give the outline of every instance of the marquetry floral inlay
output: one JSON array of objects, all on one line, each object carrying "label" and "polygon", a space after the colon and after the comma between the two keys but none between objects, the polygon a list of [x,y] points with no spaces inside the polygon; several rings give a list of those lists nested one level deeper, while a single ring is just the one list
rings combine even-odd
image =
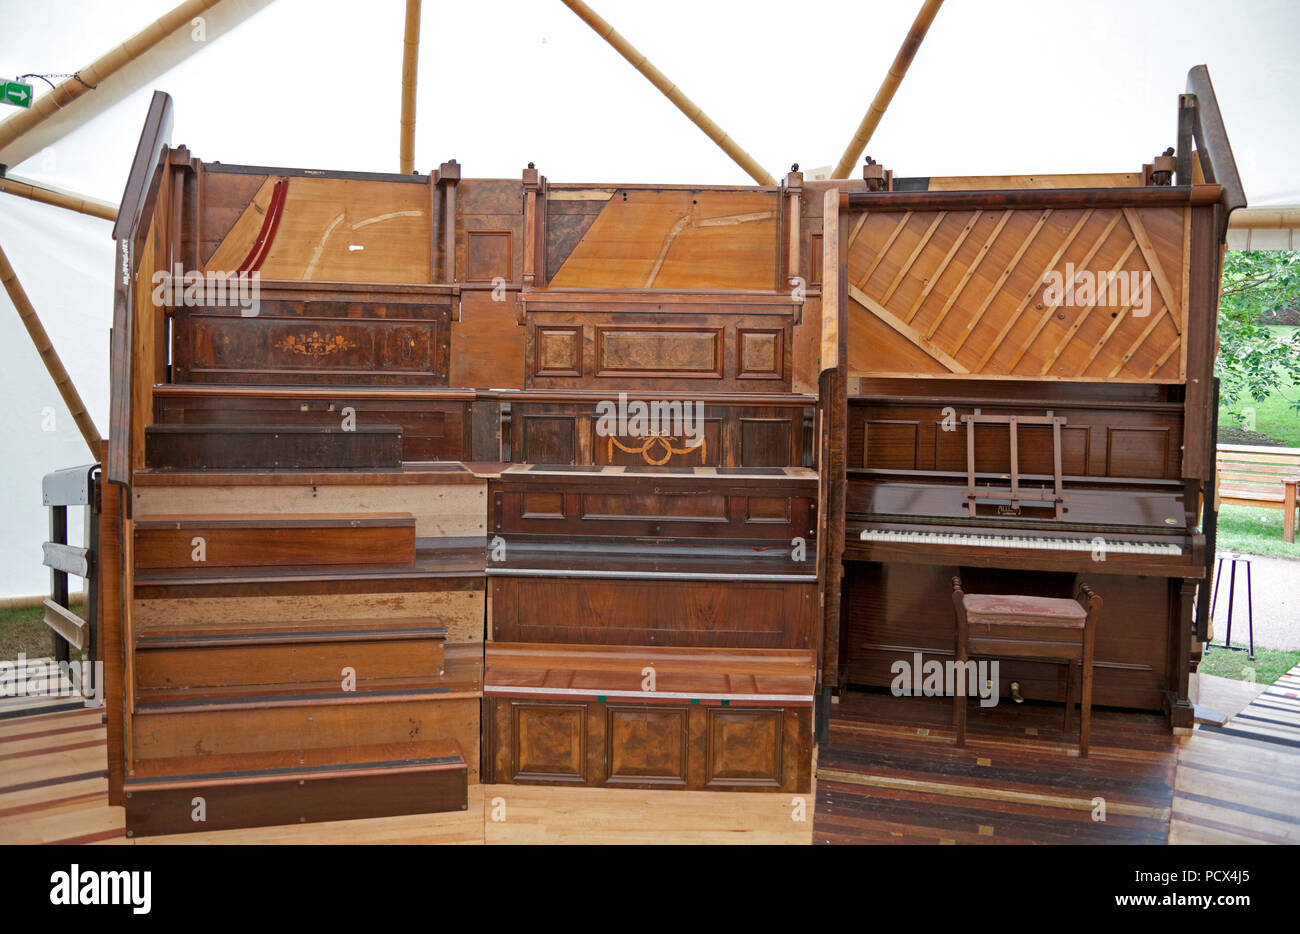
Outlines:
[{"label": "marquetry floral inlay", "polygon": [[340,334],[330,335],[322,335],[316,330],[307,335],[289,335],[274,344],[275,349],[288,353],[306,356],[316,359],[355,348],[356,344]]}]

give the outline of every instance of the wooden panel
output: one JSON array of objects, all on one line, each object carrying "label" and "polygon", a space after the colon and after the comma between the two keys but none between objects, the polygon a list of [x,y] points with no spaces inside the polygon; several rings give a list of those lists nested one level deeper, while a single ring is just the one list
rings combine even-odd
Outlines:
[{"label": "wooden panel", "polygon": [[607,785],[649,785],[673,787],[687,787],[689,780],[689,706],[626,706],[611,704],[606,706],[606,739]]},{"label": "wooden panel", "polygon": [[[155,404],[157,424],[186,424],[196,426],[267,425],[343,429],[345,423],[358,430],[394,426],[400,428],[400,461],[471,460],[468,440],[470,401],[457,399],[422,398],[418,400],[375,398],[343,391],[326,395],[317,389],[297,395],[289,393],[262,396],[217,392],[213,395],[206,386],[203,393],[188,393],[182,388],[159,393]],[[364,464],[339,462],[316,465],[322,467],[360,467]],[[334,442],[350,443],[348,438],[333,438]]]},{"label": "wooden panel", "polygon": [[666,398],[629,393],[623,429],[589,397],[565,401],[512,401],[509,458],[513,463],[689,467],[795,467],[805,465],[811,454],[805,454],[805,422],[810,421],[811,409],[801,398],[781,404],[751,404],[743,397],[730,397],[725,404]]},{"label": "wooden panel", "polygon": [[[575,703],[541,699],[488,698],[486,706],[492,726],[485,736],[485,760],[494,763],[492,781],[506,784],[585,785],[623,788],[808,792],[811,785],[811,712],[809,707],[725,707],[670,703],[647,705],[594,701]],[[515,734],[518,727],[526,731],[526,738]]]},{"label": "wooden panel", "polygon": [[734,708],[708,708],[707,713],[707,781],[710,786],[778,788],[781,783],[783,768],[781,709],[747,710]]},{"label": "wooden panel", "polygon": [[516,389],[523,388],[526,368],[525,359],[526,328],[517,326],[518,311],[514,293],[507,293],[497,300],[494,291],[464,291],[461,296],[459,320],[452,323],[451,342],[451,372],[449,383],[452,387]]},{"label": "wooden panel", "polygon": [[[241,317],[187,309],[176,315],[177,380],[201,382],[273,383],[296,382],[366,385],[413,385],[444,386],[448,384],[449,313],[429,306],[410,306],[390,311],[391,316],[362,322],[338,319],[348,314],[350,306],[330,303],[312,303],[302,315],[278,315],[274,307],[265,307],[258,317]],[[369,308],[370,315],[385,315],[385,308]]]},{"label": "wooden panel", "polygon": [[536,358],[533,370],[535,376],[557,376],[582,377],[582,340],[581,329],[576,327],[538,327],[534,335]]},{"label": "wooden panel", "polygon": [[595,329],[596,351],[596,375],[600,377],[617,376],[644,378],[663,378],[687,376],[698,378],[723,378],[723,334],[721,330],[688,329],[599,327]]},{"label": "wooden panel", "polygon": [[738,377],[748,379],[782,379],[784,375],[784,366],[785,354],[783,346],[785,331],[777,329],[768,329],[762,330],[741,328],[737,330],[739,363],[738,370]]},{"label": "wooden panel", "polygon": [[492,577],[489,582],[494,638],[500,641],[544,643],[775,648],[806,648],[817,602],[814,583],[746,581],[744,586],[719,586],[716,582],[659,580],[593,580],[529,577]]},{"label": "wooden panel", "polygon": [[541,415],[521,414],[516,417],[522,433],[522,444],[519,448],[518,462],[545,464],[572,464],[576,463],[578,419],[574,415]]},{"label": "wooden panel", "polygon": [[791,383],[792,304],[778,296],[745,297],[743,301],[720,301],[714,293],[699,293],[659,300],[654,293],[537,293],[527,294],[526,326],[529,363],[526,385],[529,389],[622,391],[635,392],[680,390],[704,393],[788,393]]},{"label": "wooden panel", "polygon": [[384,425],[358,430],[345,430],[341,428],[266,424],[241,424],[180,424],[150,425],[145,430],[145,466],[151,469],[186,471],[190,470],[365,469],[399,469],[403,458],[403,436],[400,426]]},{"label": "wooden panel", "polygon": [[[451,755],[397,768],[385,764],[363,765],[347,770],[289,768],[261,771],[255,776],[239,775],[206,777],[201,785],[184,781],[127,781],[126,826],[129,837],[297,823],[349,820],[460,810],[466,809],[468,789],[464,761],[453,751]],[[202,802],[203,822],[195,821],[196,799]]]},{"label": "wooden panel", "polygon": [[[359,179],[297,176],[288,178],[283,213],[261,272],[266,278],[357,282],[424,283],[430,282],[431,232],[428,178],[383,181]],[[209,259],[206,269],[232,272],[251,249],[261,227],[262,210],[254,197]],[[221,183],[220,167],[206,166],[206,189],[211,192]]]},{"label": "wooden panel", "polygon": [[[1062,470],[1069,476],[1177,479],[1183,408],[1175,401],[1163,401],[1165,389],[1157,389],[1158,397],[1078,398],[1042,384],[1026,384],[1026,399],[1008,399],[1001,382],[987,385],[981,397],[966,394],[967,383],[949,398],[908,400],[879,394],[853,399],[849,407],[849,467],[874,469],[964,471],[967,467],[967,434],[960,418],[978,409],[986,414],[1041,416],[1049,411],[1067,420],[1061,431]],[[1018,426],[1018,458],[1021,472],[1051,475],[1053,469],[1051,431],[1043,426],[1023,425]],[[981,472],[1008,473],[1010,462],[1010,437],[1006,426],[979,425],[976,429],[976,469]]]},{"label": "wooden panel", "polygon": [[133,719],[137,741],[134,747],[138,762],[193,756],[197,742],[206,756],[237,755],[332,748],[354,744],[409,744],[415,734],[423,741],[455,740],[469,767],[469,782],[478,782],[479,697],[450,696],[440,700],[392,700],[380,703],[324,703],[307,706],[272,706],[259,709],[211,710],[176,712],[151,711],[138,713]]},{"label": "wooden panel", "polygon": [[980,375],[1027,378],[1049,375],[1059,379],[1180,382],[1180,350],[1187,319],[1185,295],[1178,274],[1185,261],[1184,207],[1139,206],[1136,193],[1133,206],[891,211],[880,208],[856,216],[861,230],[848,249],[850,289],[850,373],[865,376],[927,371],[942,376]]},{"label": "wooden panel", "polygon": [[408,512],[414,516],[416,538],[483,537],[486,533],[486,483],[433,483],[398,486],[373,483],[365,485],[304,482],[290,485],[224,485],[218,482],[181,486],[135,486],[134,509],[137,517],[207,513],[223,515],[257,513],[284,515],[326,512]]},{"label": "wooden panel", "polygon": [[780,235],[778,218],[780,194],[776,191],[619,189],[605,202],[600,214],[551,277],[551,287],[677,289],[701,287],[719,289],[771,289],[776,281],[776,259]]},{"label": "wooden panel", "polygon": [[[697,485],[664,483],[646,490],[635,475],[586,475],[580,484],[567,483],[568,478],[540,475],[520,479],[523,475],[511,473],[507,479],[493,482],[494,533],[563,535],[568,542],[582,536],[659,537],[704,537],[719,540],[789,540],[809,533],[813,499],[812,490],[794,488],[788,480],[734,488],[721,487],[701,492]],[[767,528],[753,528],[745,518],[751,510],[747,501],[756,497],[765,501],[776,499],[782,501],[787,521]],[[559,515],[532,513],[524,497],[547,491],[572,498],[572,504]]]},{"label": "wooden panel", "polygon": [[553,704],[511,701],[510,708],[512,743],[510,781],[583,782],[586,764],[587,710],[584,704]]},{"label": "wooden panel", "polygon": [[281,628],[291,623],[304,625],[338,619],[395,618],[418,616],[436,618],[446,630],[448,644],[479,643],[484,641],[485,593],[481,580],[475,589],[403,590],[392,587],[365,593],[328,593],[283,595],[156,598],[135,600],[133,606],[137,631],[141,637],[218,632],[234,627],[263,628]]},{"label": "wooden panel", "polygon": [[408,514],[368,514],[272,516],[189,516],[172,521],[160,516],[135,522],[135,560],[137,569],[263,567],[281,565],[306,565],[411,564],[415,554],[414,518]]},{"label": "wooden panel", "polygon": [[466,230],[466,249],[465,280],[470,281],[491,281],[498,277],[506,281],[513,280],[513,234],[508,230]]}]

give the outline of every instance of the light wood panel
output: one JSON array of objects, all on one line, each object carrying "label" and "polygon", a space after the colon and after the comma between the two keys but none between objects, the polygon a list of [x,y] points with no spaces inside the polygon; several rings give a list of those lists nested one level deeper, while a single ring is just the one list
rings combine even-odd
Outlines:
[{"label": "light wood panel", "polygon": [[[1183,339],[1187,318],[1184,282],[1186,208],[1178,207],[871,211],[852,220],[861,227],[848,250],[850,290],[849,372],[856,376],[973,374],[998,377],[1177,382],[1184,378]],[[1048,290],[1053,276],[1063,289]],[[1074,284],[1065,280],[1072,269]]]}]

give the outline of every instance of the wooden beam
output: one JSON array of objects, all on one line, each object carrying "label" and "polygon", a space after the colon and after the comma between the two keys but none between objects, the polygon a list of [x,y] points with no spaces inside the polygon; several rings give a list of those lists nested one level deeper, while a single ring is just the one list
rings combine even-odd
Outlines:
[{"label": "wooden beam", "polygon": [[115,222],[118,208],[108,202],[72,194],[36,185],[13,177],[0,177],[0,192],[59,207],[87,215]]},{"label": "wooden beam", "polygon": [[180,29],[189,27],[193,19],[215,5],[220,0],[187,0],[133,36],[59,84],[50,92],[36,98],[29,109],[20,111],[0,123],[0,151],[29,130],[67,106],[123,67],[143,55],[165,38]]},{"label": "wooden beam", "polygon": [[44,622],[77,650],[84,651],[88,643],[88,626],[84,620],[49,599],[45,599],[43,603],[44,611]]},{"label": "wooden beam", "polygon": [[87,548],[52,542],[43,542],[43,564],[56,570],[84,578],[88,577],[88,552]]},{"label": "wooden beam", "polygon": [[934,18],[942,4],[942,0],[925,0],[873,100],[832,174],[833,179],[845,179],[852,171],[884,114],[917,52]]},{"label": "wooden beam", "polygon": [[102,454],[102,439],[72,381],[61,361],[1,246],[0,248],[0,281],[12,301],[48,371],[91,451],[93,459],[98,460]]},{"label": "wooden beam", "polygon": [[416,116],[416,95],[418,72],[418,58],[420,31],[421,0],[406,0],[406,10],[403,54],[399,168],[402,175],[414,172],[414,143]]},{"label": "wooden beam", "polygon": [[760,185],[776,187],[776,180],[741,148],[710,118],[640,52],[582,0],[562,0],[568,7],[644,76],[752,178]]}]

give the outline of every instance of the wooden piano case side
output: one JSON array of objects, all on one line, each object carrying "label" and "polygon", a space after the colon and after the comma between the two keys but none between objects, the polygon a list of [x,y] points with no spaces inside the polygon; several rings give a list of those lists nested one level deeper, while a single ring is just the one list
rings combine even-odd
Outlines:
[{"label": "wooden piano case side", "polygon": [[123,562],[123,520],[125,511],[121,486],[113,483],[100,483],[99,550],[95,565],[98,614],[97,624],[99,644],[97,655],[103,662],[104,707],[107,742],[108,804],[115,806],[123,805],[123,783],[126,764],[125,695],[123,688],[126,676],[124,632],[124,587],[133,575]]}]

